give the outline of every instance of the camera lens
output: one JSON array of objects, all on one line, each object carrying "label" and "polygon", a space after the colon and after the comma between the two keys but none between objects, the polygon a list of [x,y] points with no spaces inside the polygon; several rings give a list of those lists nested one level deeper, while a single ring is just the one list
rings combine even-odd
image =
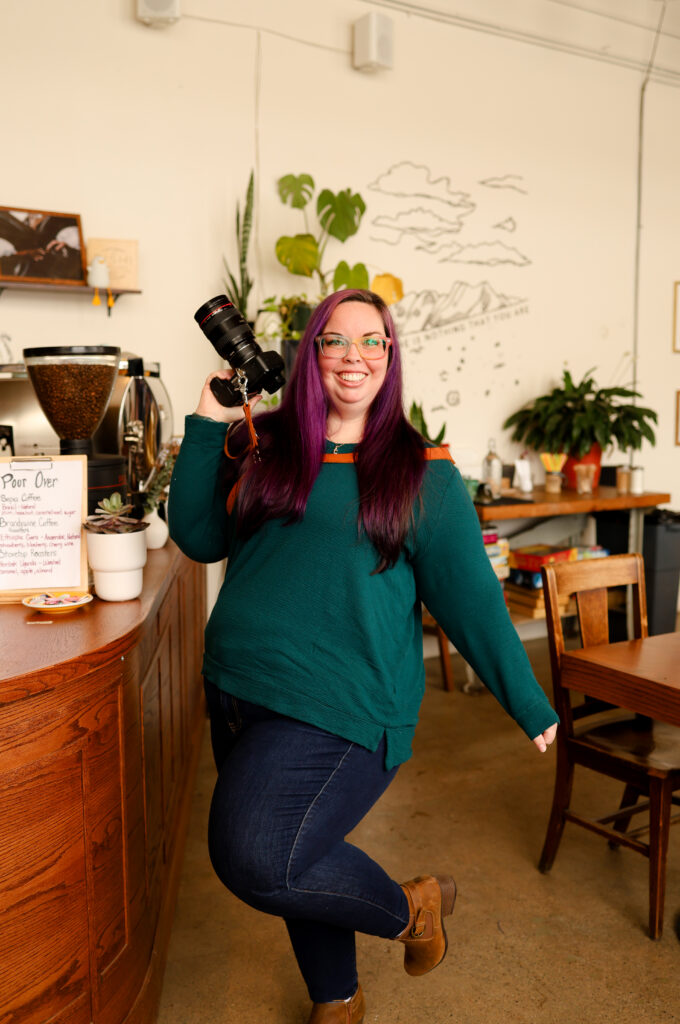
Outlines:
[{"label": "camera lens", "polygon": [[223,294],[213,298],[201,306],[194,315],[194,318],[216,350],[218,354],[235,368],[241,367],[259,351],[252,330],[239,311]]},{"label": "camera lens", "polygon": [[[229,363],[232,369],[241,371],[246,376],[248,393],[255,394],[265,390],[272,394],[285,384],[284,365],[280,355],[273,351],[263,352],[257,342],[250,326],[226,295],[219,295],[203,304],[194,314],[194,318],[205,335],[221,357]],[[220,379],[211,381],[211,390],[223,405],[237,405],[241,399],[240,390],[230,381]]]}]

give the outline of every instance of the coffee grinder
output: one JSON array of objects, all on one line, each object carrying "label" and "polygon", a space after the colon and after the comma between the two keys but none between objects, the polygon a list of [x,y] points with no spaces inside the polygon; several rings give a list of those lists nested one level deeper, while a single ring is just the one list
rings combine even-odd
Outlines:
[{"label": "coffee grinder", "polygon": [[92,437],[102,421],[117,378],[120,353],[120,348],[105,346],[60,346],[27,348],[23,352],[25,365],[42,411],[60,440],[60,454],[86,454],[88,461],[88,514],[94,514],[99,500],[117,490],[126,498],[127,490],[124,458],[117,454],[103,454],[95,452]]}]

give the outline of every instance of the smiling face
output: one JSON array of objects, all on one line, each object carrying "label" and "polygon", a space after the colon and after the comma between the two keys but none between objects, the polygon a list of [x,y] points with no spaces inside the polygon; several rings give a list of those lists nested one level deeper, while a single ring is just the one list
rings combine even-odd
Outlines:
[{"label": "smiling face", "polygon": [[[354,440],[359,440],[369,407],[383,384],[389,363],[389,347],[379,359],[363,359],[353,343],[346,354],[340,358],[331,358],[318,352],[318,364],[324,388],[330,403],[329,422],[329,433],[340,424],[352,422],[358,435]],[[385,334],[385,327],[379,310],[374,306],[358,301],[347,301],[337,306],[323,329],[322,335],[336,334],[355,339]]]}]

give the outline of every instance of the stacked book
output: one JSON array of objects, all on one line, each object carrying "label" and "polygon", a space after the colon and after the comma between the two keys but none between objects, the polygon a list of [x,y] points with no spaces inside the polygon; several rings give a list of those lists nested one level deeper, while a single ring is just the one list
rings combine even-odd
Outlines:
[{"label": "stacked book", "polygon": [[[546,614],[542,578],[540,570],[542,565],[565,561],[574,561],[584,558],[605,557],[609,552],[598,545],[583,547],[554,547],[546,545],[534,545],[527,547],[514,549],[510,552],[509,561],[510,566],[508,579],[505,585],[506,602],[511,612],[529,618],[544,618]],[[574,613],[574,603],[566,595],[559,600],[561,616]]]},{"label": "stacked book", "polygon": [[[558,547],[546,545],[533,545],[514,549],[509,554],[509,577],[505,587],[506,600],[509,610],[514,614],[532,619],[545,618],[546,614],[541,571],[541,565],[564,561],[574,561],[577,557],[577,549],[573,547]],[[560,602],[560,615],[568,614],[569,599],[566,595]]]},{"label": "stacked book", "polygon": [[[505,585],[506,602],[509,610],[517,615],[533,619],[546,617],[545,600],[542,587],[532,587],[512,581],[514,570],[510,570],[510,577]],[[566,595],[564,598],[560,597],[559,602],[561,616],[568,614],[569,600]]]},{"label": "stacked book", "polygon": [[509,541],[505,538],[498,536],[497,527],[492,524],[487,524],[482,528],[482,532],[486,553],[497,577],[501,581],[506,580],[510,572],[509,563],[510,548],[509,547]]}]

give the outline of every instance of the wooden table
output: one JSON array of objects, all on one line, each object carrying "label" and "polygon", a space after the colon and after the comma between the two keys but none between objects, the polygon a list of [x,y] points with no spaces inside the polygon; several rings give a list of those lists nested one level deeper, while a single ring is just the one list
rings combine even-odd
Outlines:
[{"label": "wooden table", "polygon": [[680,727],[680,632],[675,632],[566,652],[561,657],[562,680],[566,687],[627,709]]}]

